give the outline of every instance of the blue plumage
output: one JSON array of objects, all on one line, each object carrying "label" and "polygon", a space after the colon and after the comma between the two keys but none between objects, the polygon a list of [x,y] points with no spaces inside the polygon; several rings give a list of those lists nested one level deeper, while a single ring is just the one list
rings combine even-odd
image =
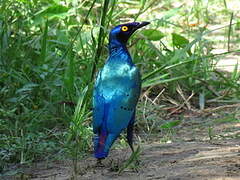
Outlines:
[{"label": "blue plumage", "polygon": [[127,137],[128,143],[133,151],[132,141],[133,129],[135,114],[135,109],[140,94],[141,86],[141,80],[138,68],[133,64],[132,59],[126,47],[127,40],[136,30],[150,23],[144,22],[140,23],[136,22],[119,25],[112,29],[109,35],[109,57],[104,67],[98,74],[95,85],[93,96],[93,130],[95,135],[93,140],[94,144],[94,154],[96,158],[101,159],[107,157],[111,146],[123,130],[127,128]]}]

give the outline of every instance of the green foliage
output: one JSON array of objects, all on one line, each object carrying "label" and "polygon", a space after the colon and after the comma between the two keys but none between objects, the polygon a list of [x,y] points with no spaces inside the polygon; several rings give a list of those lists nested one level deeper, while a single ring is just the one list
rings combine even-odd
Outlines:
[{"label": "green foliage", "polygon": [[118,172],[119,176],[124,170],[132,165],[132,168],[136,170],[137,170],[137,166],[139,165],[139,159],[141,152],[140,146],[138,146],[136,150],[133,152],[132,153],[128,160],[119,168]]},{"label": "green foliage", "polygon": [[[91,94],[95,72],[102,67],[108,55],[107,48],[107,36],[110,28],[118,24],[132,20],[143,21],[151,21],[151,25],[130,40],[129,46],[134,61],[142,70],[143,88],[157,87],[165,90],[164,95],[177,100],[181,99],[176,89],[180,86],[186,95],[195,94],[191,101],[196,107],[205,108],[211,102],[226,103],[239,102],[240,90],[239,82],[240,78],[239,65],[235,66],[233,73],[227,74],[216,69],[215,65],[220,57],[239,50],[228,52],[218,55],[212,53],[213,44],[218,44],[211,35],[216,31],[204,26],[190,26],[190,22],[209,24],[214,22],[214,18],[210,15],[208,6],[215,5],[217,0],[205,5],[203,0],[194,1],[194,6],[190,8],[178,7],[174,8],[171,4],[175,1],[148,1],[144,0],[122,1],[96,0],[92,1],[32,0],[23,0],[13,1],[3,0],[0,4],[0,160],[1,164],[0,171],[4,169],[9,163],[29,163],[37,160],[51,158],[51,155],[67,153],[72,159],[78,159],[91,149]],[[239,22],[235,25],[215,29],[226,31],[223,36],[230,36],[228,46],[234,40],[238,41],[235,31],[239,30]],[[226,1],[223,13],[221,7],[216,13],[225,15],[224,21],[229,21],[229,14]],[[162,127],[175,126],[173,122]],[[151,122],[155,122],[153,117]]]},{"label": "green foliage", "polygon": [[211,127],[208,128],[208,134],[210,142],[212,140],[213,140],[214,135],[213,128]]},{"label": "green foliage", "polygon": [[75,174],[79,173],[79,170],[77,164],[77,160],[81,159],[88,150],[90,149],[91,145],[91,141],[88,140],[91,139],[92,133],[89,123],[87,120],[90,114],[89,110],[87,108],[88,103],[86,102],[87,100],[87,93],[88,87],[85,87],[82,91],[82,93],[79,98],[72,120],[71,120],[69,129],[66,135],[66,141],[64,144],[65,148],[65,152],[67,152],[67,154],[72,160]]},{"label": "green foliage", "polygon": [[178,48],[182,48],[186,47],[189,43],[189,40],[182,36],[178,34],[174,33],[172,33],[172,38],[173,46],[177,47]]},{"label": "green foliage", "polygon": [[179,125],[181,122],[181,120],[174,120],[176,121],[167,122],[160,126],[160,128],[165,129],[170,129],[174,127]]},{"label": "green foliage", "polygon": [[70,123],[69,132],[68,130],[67,136],[66,147],[67,151],[72,158],[74,158],[78,159],[78,155],[81,155],[82,153],[87,151],[90,147],[91,143],[89,140],[91,136],[91,129],[88,121],[87,120],[90,114],[89,110],[87,108],[87,102],[86,104],[87,98],[87,93],[88,87],[87,87],[83,89],[82,93],[79,98],[73,117]]},{"label": "green foliage", "polygon": [[161,32],[159,30],[151,29],[146,29],[141,32],[148,40],[154,41],[158,41],[162,39],[165,35]]}]

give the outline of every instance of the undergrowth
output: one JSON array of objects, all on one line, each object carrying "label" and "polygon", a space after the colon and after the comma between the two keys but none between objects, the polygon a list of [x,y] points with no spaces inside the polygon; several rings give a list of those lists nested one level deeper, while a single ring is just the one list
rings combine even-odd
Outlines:
[{"label": "undergrowth", "polygon": [[[0,129],[0,172],[4,171],[9,164],[14,163],[24,164],[39,160],[57,158],[65,156],[75,160],[83,157],[84,153],[89,152],[91,148],[91,94],[94,76],[98,69],[102,67],[108,55],[107,46],[107,38],[110,28],[120,23],[131,21],[150,21],[148,28],[137,33],[129,42],[129,49],[135,62],[142,72],[143,86],[143,94],[139,106],[137,130],[152,133],[155,129],[155,124],[159,124],[151,114],[153,109],[157,115],[164,106],[159,106],[160,102],[171,104],[176,108],[203,109],[214,104],[239,102],[240,89],[239,82],[240,76],[238,63],[232,73],[226,73],[216,69],[216,63],[222,56],[239,52],[235,45],[239,40],[240,21],[236,17],[240,15],[228,9],[227,2],[194,0],[188,5],[183,2],[176,5],[173,0],[163,1],[155,1],[137,0],[131,1],[109,0],[79,1],[44,0],[14,1],[3,0],[0,5]],[[223,44],[229,48],[224,53],[214,54],[213,51],[218,43]],[[221,32],[226,41],[216,41],[213,35],[217,32]],[[224,21],[230,23],[214,29],[210,28],[211,24],[220,24]],[[148,99],[155,107],[145,107],[144,98]],[[221,15],[221,19],[215,19],[215,15]],[[216,4],[219,9],[215,9]]]}]

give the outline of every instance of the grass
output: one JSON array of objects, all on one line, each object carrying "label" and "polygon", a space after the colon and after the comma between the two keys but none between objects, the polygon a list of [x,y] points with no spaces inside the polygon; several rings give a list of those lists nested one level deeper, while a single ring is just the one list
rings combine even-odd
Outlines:
[{"label": "grass", "polygon": [[[73,159],[73,167],[77,171],[77,160],[82,157],[91,150],[91,94],[94,76],[98,69],[102,67],[108,55],[107,46],[107,36],[110,28],[120,23],[134,20],[143,21],[151,21],[151,25],[146,30],[136,33],[129,43],[129,49],[136,64],[141,68],[143,80],[143,92],[148,100],[153,102],[151,107],[145,107],[143,97],[139,105],[137,129],[141,132],[150,133],[160,129],[155,127],[160,124],[152,114],[158,116],[165,106],[159,106],[159,101],[177,108],[194,109],[201,109],[222,103],[231,104],[239,101],[239,84],[240,76],[238,63],[230,75],[216,69],[216,63],[222,56],[240,52],[235,43],[238,42],[239,23],[237,11],[233,10],[229,7],[233,1],[211,1],[194,0],[187,4],[171,0],[165,1],[147,1],[143,0],[125,1],[116,0],[90,1],[18,1],[14,2],[3,0],[0,5],[0,127],[0,172],[4,172],[11,163],[29,164],[34,161],[65,157]],[[219,54],[213,54],[212,50],[220,48],[219,46],[227,48],[226,52]],[[215,40],[216,33],[221,33],[225,41]],[[221,24],[221,27],[211,28],[211,25]],[[226,26],[225,22],[230,22]]]}]

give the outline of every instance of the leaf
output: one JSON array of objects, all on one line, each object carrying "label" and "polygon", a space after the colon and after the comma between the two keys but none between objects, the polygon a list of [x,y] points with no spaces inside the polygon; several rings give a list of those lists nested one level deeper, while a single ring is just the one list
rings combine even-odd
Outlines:
[{"label": "leaf", "polygon": [[178,11],[182,8],[179,7],[177,8],[173,8],[172,10],[172,8],[164,13],[164,16],[162,18],[163,20],[167,20],[171,18],[172,17],[176,16],[179,12]]},{"label": "leaf", "polygon": [[64,80],[64,86],[70,97],[72,98],[73,94],[75,94],[74,91],[75,74],[75,64],[74,57],[72,52],[71,50],[68,56],[67,55],[68,59],[67,57],[68,63],[65,71]]},{"label": "leaf", "polygon": [[[165,65],[161,67],[160,67],[153,71],[145,75],[143,75],[142,81],[144,81],[148,79],[150,77],[164,70],[168,70],[171,69],[169,70],[173,69],[173,71],[176,67],[186,64],[193,62],[193,60],[189,60],[187,61],[179,62],[179,63],[167,66],[168,65]],[[173,56],[172,60],[174,58]],[[171,59],[170,61],[172,61]]]},{"label": "leaf", "polygon": [[146,87],[153,86],[160,84],[167,83],[183,79],[187,78],[192,76],[192,74],[187,74],[189,75],[184,75],[171,78],[167,79],[158,79],[156,78],[148,80],[143,82],[142,87]]},{"label": "leaf", "polygon": [[55,5],[57,4],[50,6],[45,8],[45,9],[39,11],[35,14],[34,23],[37,24],[41,23],[43,20],[44,19],[46,18],[50,20],[54,18],[64,18],[69,15],[68,12],[69,8],[61,5]]},{"label": "leaf", "polygon": [[153,29],[148,29],[141,31],[142,34],[150,40],[154,41],[158,41],[160,40],[165,36],[161,31]]},{"label": "leaf", "polygon": [[39,86],[39,84],[33,83],[30,83],[26,84],[21,88],[16,91],[17,94],[31,91],[35,88]]},{"label": "leaf", "polygon": [[181,120],[174,120],[176,121],[168,122],[160,126],[160,128],[165,129],[170,129],[174,127],[179,125],[181,122]]},{"label": "leaf", "polygon": [[189,45],[189,40],[182,36],[178,34],[174,33],[172,33],[172,38],[173,46],[177,47],[178,48],[184,48],[188,43]]},{"label": "leaf", "polygon": [[69,9],[70,8],[60,5],[54,5],[50,6],[46,8],[42,11],[41,12],[39,15],[44,16],[48,16],[50,18],[52,16],[63,16],[63,14],[67,13]]},{"label": "leaf", "polygon": [[41,48],[40,61],[39,65],[42,64],[44,64],[45,58],[46,60],[47,46],[48,30],[48,20],[46,20],[45,26],[41,41]]}]

